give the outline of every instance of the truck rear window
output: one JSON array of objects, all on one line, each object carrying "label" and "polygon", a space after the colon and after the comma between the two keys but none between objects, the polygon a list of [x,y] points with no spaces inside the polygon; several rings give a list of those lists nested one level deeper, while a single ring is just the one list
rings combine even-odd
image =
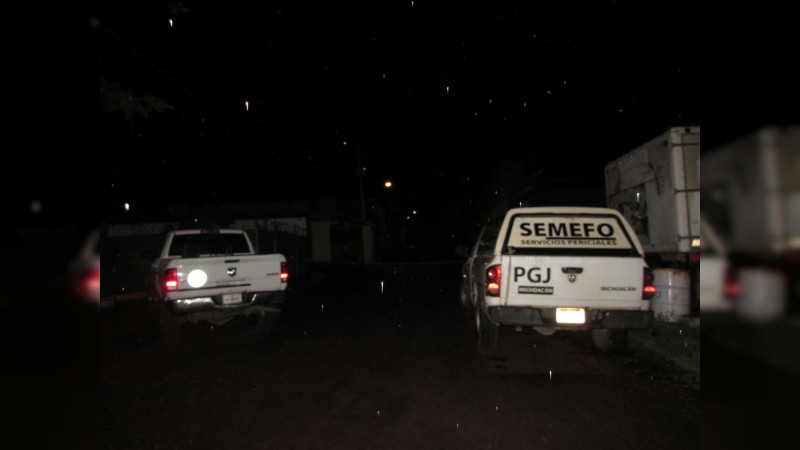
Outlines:
[{"label": "truck rear window", "polygon": [[542,213],[544,214],[519,214],[512,216],[506,237],[504,253],[508,251],[508,247],[513,247],[514,253],[525,254],[560,254],[583,255],[640,256],[618,217],[606,215],[559,215]]},{"label": "truck rear window", "polygon": [[251,253],[243,234],[191,234],[189,235],[178,235],[174,236],[170,247],[169,255],[187,258],[211,255],[228,255],[240,253]]}]

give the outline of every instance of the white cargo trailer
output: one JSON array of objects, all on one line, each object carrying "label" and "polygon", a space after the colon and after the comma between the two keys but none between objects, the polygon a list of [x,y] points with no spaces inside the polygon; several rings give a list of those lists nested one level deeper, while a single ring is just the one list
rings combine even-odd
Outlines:
[{"label": "white cargo trailer", "polygon": [[[700,126],[695,126],[669,128],[661,134],[622,155],[605,166],[605,183],[606,203],[608,207],[620,211],[633,226],[645,251],[648,262],[658,276],[662,272],[667,280],[688,280],[686,284],[662,291],[663,295],[678,295],[683,306],[682,313],[687,314],[699,308],[698,288],[699,282],[699,254],[701,242],[700,223]],[[675,277],[668,270],[681,271],[681,277]]]},{"label": "white cargo trailer", "polygon": [[767,321],[800,313],[800,196],[800,126],[765,126],[702,154],[703,173],[701,187],[704,216],[714,228],[727,248],[731,265],[736,268],[742,291],[736,300],[736,313],[745,318]]}]

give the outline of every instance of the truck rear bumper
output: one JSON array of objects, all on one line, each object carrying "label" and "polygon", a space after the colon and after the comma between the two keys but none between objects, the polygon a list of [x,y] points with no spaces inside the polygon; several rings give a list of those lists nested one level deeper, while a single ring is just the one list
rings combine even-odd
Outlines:
[{"label": "truck rear bumper", "polygon": [[223,304],[220,295],[178,299],[166,300],[167,307],[173,312],[178,315],[199,315],[203,313],[230,315],[244,315],[254,313],[264,309],[265,307],[272,312],[279,312],[282,308],[286,295],[286,291],[276,291],[274,292],[266,292],[246,293],[242,294],[242,302],[235,304]]},{"label": "truck rear bumper", "polygon": [[584,324],[561,324],[556,322],[556,308],[511,307],[503,306],[488,307],[489,316],[493,322],[503,325],[536,326],[571,329],[611,328],[640,329],[649,328],[653,320],[653,313],[650,309],[645,311],[637,310],[616,310],[586,309],[586,320]]}]

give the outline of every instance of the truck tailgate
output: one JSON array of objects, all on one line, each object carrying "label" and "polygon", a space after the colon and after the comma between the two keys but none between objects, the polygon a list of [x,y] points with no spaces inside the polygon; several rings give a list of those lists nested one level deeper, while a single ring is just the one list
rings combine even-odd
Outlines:
[{"label": "truck tailgate", "polygon": [[642,276],[643,266],[641,258],[633,257],[587,257],[513,256],[508,258],[508,264],[504,264],[504,277],[509,281],[503,284],[509,287],[505,293],[501,293],[507,306],[527,306],[533,303],[539,306],[564,306],[606,308],[638,308],[642,297]]},{"label": "truck tailgate", "polygon": [[230,256],[187,258],[173,260],[178,263],[172,267],[178,269],[178,291],[196,290],[203,291],[205,296],[230,291],[246,291],[250,292],[267,291],[276,291],[284,289],[285,285],[280,279],[282,257],[278,255],[238,255]]}]

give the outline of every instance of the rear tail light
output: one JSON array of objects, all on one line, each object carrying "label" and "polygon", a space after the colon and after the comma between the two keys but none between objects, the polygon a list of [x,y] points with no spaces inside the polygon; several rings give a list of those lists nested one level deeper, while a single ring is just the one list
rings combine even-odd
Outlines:
[{"label": "rear tail light", "polygon": [[501,269],[500,265],[494,265],[489,267],[488,267],[486,271],[485,286],[486,295],[495,296],[500,296],[500,289]]},{"label": "rear tail light", "polygon": [[692,265],[696,265],[700,263],[700,259],[701,257],[699,253],[693,253],[689,255],[689,260]]},{"label": "rear tail light", "polygon": [[289,275],[288,270],[287,262],[283,261],[285,262],[281,262],[281,267],[280,278],[281,282],[288,282]]},{"label": "rear tail light", "polygon": [[177,269],[167,269],[165,273],[164,282],[164,286],[165,290],[169,291],[176,290],[178,286],[178,280]]},{"label": "rear tail light", "polygon": [[725,297],[732,300],[739,296],[741,292],[741,287],[735,270],[731,268],[728,268],[725,275],[724,292]]},{"label": "rear tail light", "polygon": [[643,281],[642,300],[650,300],[656,293],[656,289],[653,283],[654,279],[654,275],[650,269],[645,267],[643,274]]},{"label": "rear tail light", "polygon": [[75,282],[74,286],[75,292],[82,300],[99,300],[100,296],[100,292],[101,276],[99,267],[94,267],[80,273],[74,280]]},{"label": "rear tail light", "polygon": [[97,296],[100,290],[101,280],[101,274],[99,268],[96,267],[89,270],[86,274],[82,282],[84,291],[89,295],[93,296]]}]

